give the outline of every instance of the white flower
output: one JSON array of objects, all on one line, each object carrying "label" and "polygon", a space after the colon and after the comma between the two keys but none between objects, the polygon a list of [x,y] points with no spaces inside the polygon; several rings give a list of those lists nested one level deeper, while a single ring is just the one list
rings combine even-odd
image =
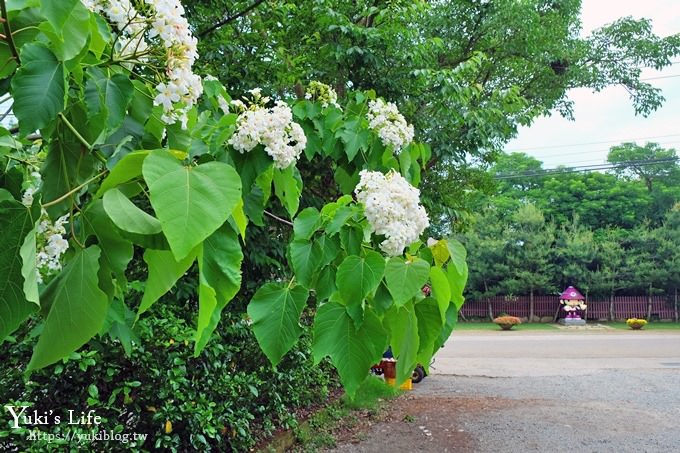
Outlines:
[{"label": "white flower", "polygon": [[419,190],[412,186],[400,175],[392,171],[386,175],[379,172],[363,170],[360,174],[360,181],[355,190],[355,194],[358,201],[363,204],[366,217],[373,230],[377,234],[386,236],[386,240],[380,244],[381,249],[389,256],[401,255],[405,247],[417,240],[422,233],[429,225],[429,220],[425,209],[420,205]]},{"label": "white flower", "polygon": [[[296,162],[306,145],[307,140],[303,130],[298,124],[293,122],[291,108],[283,102],[279,101],[273,108],[267,109],[263,105],[256,103],[239,115],[237,122],[238,129],[228,142],[237,150],[242,153],[250,151],[259,144],[263,145],[266,152],[272,157],[276,168],[284,169]],[[263,101],[267,98],[261,98],[259,89],[255,89],[251,91],[257,102]],[[232,105],[245,110],[245,104],[240,101],[232,101]]]},{"label": "white flower", "polygon": [[38,282],[41,283],[49,276],[57,272],[62,269],[61,259],[62,255],[68,250],[69,246],[68,241],[62,236],[66,234],[65,223],[69,220],[67,215],[60,217],[53,224],[46,213],[43,209],[41,220],[37,229],[36,240],[36,264],[38,271]]},{"label": "white flower", "polygon": [[188,112],[202,94],[202,86],[200,77],[192,72],[192,67],[198,56],[196,39],[191,33],[187,20],[183,17],[184,9],[179,0],[138,0],[137,4],[144,13],[136,9],[129,0],[84,0],[84,5],[94,12],[103,14],[113,26],[118,35],[116,50],[118,58],[124,60],[123,64],[129,67],[133,63],[126,63],[125,60],[133,60],[147,61],[151,55],[161,57],[165,66],[165,78],[156,85],[156,89],[159,93],[154,99],[154,104],[163,106],[162,120],[169,125],[179,121],[186,129]]},{"label": "white flower", "polygon": [[172,110],[173,103],[179,102],[180,98],[176,85],[172,83],[165,84],[161,83],[156,86],[158,93],[154,100],[154,104],[163,106],[164,110]]},{"label": "white flower", "polygon": [[247,109],[247,107],[245,103],[240,100],[232,100],[230,104],[236,112],[241,112]]},{"label": "white flower", "polygon": [[22,204],[23,204],[30,207],[33,203],[35,188],[31,187],[28,187],[22,196]]},{"label": "white flower", "polygon": [[392,146],[395,152],[399,153],[402,148],[409,145],[412,141],[414,136],[414,131],[413,126],[407,123],[404,117],[400,114],[396,105],[392,103],[386,103],[381,99],[377,99],[369,102],[369,109],[367,116],[369,123],[369,127],[376,132],[385,146]]}]

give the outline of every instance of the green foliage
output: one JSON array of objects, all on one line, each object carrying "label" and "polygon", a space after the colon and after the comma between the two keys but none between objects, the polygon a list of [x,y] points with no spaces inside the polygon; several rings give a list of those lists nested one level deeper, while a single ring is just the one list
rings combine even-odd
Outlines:
[{"label": "green foliage", "polygon": [[[307,138],[305,157],[294,165],[279,169],[262,142],[244,154],[231,144],[239,114],[228,111],[232,97],[216,79],[203,81],[204,97],[195,105],[186,105],[185,119],[170,125],[156,90],[168,81],[151,57],[146,65],[117,53],[117,29],[75,0],[53,4],[38,1],[12,4],[8,22],[22,32],[1,47],[14,64],[0,89],[13,99],[19,138],[1,142],[4,190],[2,203],[14,206],[3,258],[12,282],[12,298],[2,299],[11,322],[3,326],[2,339],[8,338],[39,302],[41,308],[31,372],[55,364],[102,333],[117,339],[131,356],[145,347],[134,323],[142,323],[186,273],[197,283],[183,295],[199,302],[192,310],[194,354],[206,350],[228,304],[235,299],[235,313],[247,307],[257,341],[273,365],[279,366],[304,332],[301,325],[305,306],[313,311],[315,361],[330,357],[351,395],[387,346],[394,340],[397,357],[406,364],[400,373],[400,381],[417,358],[428,363],[436,342],[447,338],[460,307],[467,274],[464,249],[454,241],[440,240],[447,253],[436,253],[417,241],[404,255],[388,259],[376,251],[382,239],[374,234],[362,206],[351,197],[362,170],[400,173],[416,187],[433,156],[432,147],[414,141],[397,154],[369,127],[366,111],[378,94],[363,83],[353,84],[356,91],[348,92],[344,83],[337,84],[341,103],[327,106],[313,99],[286,99],[287,90],[276,90],[275,101],[287,101]],[[319,48],[318,60],[360,63],[368,52],[368,43],[355,43],[355,38],[394,41],[408,17],[419,9],[402,3],[366,9],[359,24],[349,15],[352,8],[305,4],[289,12],[302,13],[324,32],[320,43],[304,42],[305,49]],[[43,208],[51,222],[63,216],[69,251],[41,285],[31,263],[37,213],[28,214],[18,201],[26,194],[35,196],[34,209]],[[404,102],[404,111],[416,121],[415,110],[437,99],[422,94],[447,79],[427,72],[410,74],[408,79],[427,78],[426,83],[413,88],[418,102]],[[445,93],[459,105],[483,100],[479,86],[454,90]],[[420,288],[435,284],[438,319],[415,307],[426,299]],[[503,93],[494,89],[490,97],[517,113],[521,102],[514,88]],[[132,269],[141,265],[144,270],[133,286],[144,290],[140,303],[127,307]],[[477,53],[463,67],[457,83],[473,75],[485,62]],[[248,34],[271,21],[254,10]],[[504,116],[483,108],[474,123]],[[386,93],[399,101],[397,85],[385,84]],[[27,192],[35,183],[37,168],[43,182],[37,193]],[[421,7],[428,21],[436,19],[435,8]],[[289,22],[290,14],[275,15],[279,27]],[[338,31],[343,35],[337,45],[330,45],[328,38]],[[380,80],[371,73],[361,73],[361,80]],[[241,84],[229,84],[231,91],[242,94]],[[281,39],[280,47],[285,54],[290,39]],[[392,61],[400,68],[403,84],[403,59]],[[431,56],[420,55],[418,62],[432,62]],[[419,41],[416,35],[406,34],[403,39]],[[4,130],[0,136],[10,138],[14,131]],[[368,71],[377,69],[372,55]],[[394,60],[393,45],[385,55]],[[303,61],[290,61],[292,69]],[[258,80],[248,79],[248,89]]]},{"label": "green foliage", "polygon": [[649,192],[653,191],[653,182],[659,179],[664,179],[671,175],[674,170],[677,171],[677,157],[674,149],[664,149],[655,143],[648,143],[644,146],[640,146],[634,143],[624,143],[620,145],[612,147],[608,155],[607,159],[609,163],[620,164],[615,169],[616,174],[626,177],[638,178],[643,181]]},{"label": "green foliage", "polygon": [[103,206],[106,213],[117,227],[124,231],[145,235],[153,235],[162,231],[162,227],[160,221],[139,208],[122,193],[119,189],[115,188],[106,192],[103,197]]},{"label": "green foliage", "polygon": [[[385,318],[387,327],[389,330],[391,339],[390,344],[394,354],[398,359],[396,370],[396,380],[401,383],[411,376],[414,369],[418,363],[417,358],[420,346],[420,342],[418,320],[414,307],[411,302],[403,306],[394,306],[387,312]],[[421,324],[429,319],[424,317]],[[432,355],[423,354],[429,359]],[[422,333],[427,332],[428,328],[425,328]],[[434,325],[440,325],[437,321]]]},{"label": "green foliage", "polygon": [[102,121],[103,129],[102,134],[110,133],[118,129],[124,121],[127,111],[128,106],[132,100],[134,93],[134,88],[133,84],[128,77],[123,74],[115,74],[108,78],[104,72],[97,68],[92,68],[87,71],[88,78],[85,88],[85,101],[88,111],[88,115]]},{"label": "green foliage", "polygon": [[138,317],[152,306],[157,300],[171,289],[179,279],[191,266],[196,256],[195,254],[189,255],[183,260],[176,262],[173,255],[170,251],[149,249],[145,251],[144,258],[149,270],[144,293],[138,312]]},{"label": "green foliage", "polygon": [[88,11],[79,0],[66,0],[57,3],[49,2],[40,4],[40,12],[47,19],[47,23],[43,22],[40,26],[41,30],[50,38],[58,56],[61,61],[68,61],[75,57],[81,52],[85,45],[89,36],[89,28],[90,16]]},{"label": "green foliage", "polygon": [[[377,253],[373,252],[368,252],[365,258],[354,255],[349,256],[337,267],[336,284],[340,296],[347,306],[362,306],[365,299],[376,290],[384,274],[385,268],[385,259]],[[356,323],[360,324],[359,319]]]}]

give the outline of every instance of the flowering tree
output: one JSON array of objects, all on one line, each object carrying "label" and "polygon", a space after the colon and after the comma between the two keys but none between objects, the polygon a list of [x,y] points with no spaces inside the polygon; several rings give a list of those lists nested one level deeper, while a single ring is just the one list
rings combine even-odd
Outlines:
[{"label": "flowering tree", "polygon": [[[42,327],[27,370],[50,366],[98,335],[111,334],[129,348],[130,326],[119,312],[127,292],[126,270],[137,249],[149,269],[138,319],[196,262],[199,276],[195,353],[199,355],[219,321],[221,311],[240,292],[246,232],[250,224],[261,225],[271,203],[281,203],[290,217],[294,235],[288,247],[289,279],[265,283],[254,295],[247,309],[259,344],[274,366],[299,338],[301,313],[308,304],[315,308],[313,352],[317,361],[329,356],[351,395],[389,344],[399,359],[398,380],[405,380],[418,362],[426,365],[454,328],[467,276],[464,248],[454,240],[418,240],[429,223],[417,191],[421,170],[430,157],[429,146],[413,142],[413,129],[394,106],[370,92],[352,92],[342,109],[332,88],[318,82],[310,83],[305,98],[292,104],[267,98],[255,87],[245,100],[233,100],[216,78],[196,76],[191,68],[199,55],[179,1],[80,0],[1,2],[5,38],[0,45],[0,86],[19,123],[0,131],[0,184],[0,339],[4,339],[28,319],[39,319]],[[302,159],[332,161],[336,181],[344,195],[323,207],[298,210],[303,184],[295,164]],[[431,295],[420,290],[430,284]]]}]

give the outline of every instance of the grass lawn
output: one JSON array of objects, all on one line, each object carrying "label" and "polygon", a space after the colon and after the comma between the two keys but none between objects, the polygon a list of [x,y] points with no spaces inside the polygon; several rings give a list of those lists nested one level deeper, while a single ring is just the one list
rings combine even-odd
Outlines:
[{"label": "grass lawn", "polygon": [[[680,323],[670,322],[650,322],[641,330],[680,330]],[[625,322],[599,322],[598,324],[604,325],[615,329],[630,330],[630,329]]]},{"label": "grass lawn", "polygon": [[378,421],[383,407],[387,402],[403,392],[385,384],[383,379],[375,376],[369,375],[356,392],[355,398],[351,399],[346,395],[333,402],[323,409],[311,416],[309,420],[294,430],[297,444],[293,450],[295,452],[313,452],[336,447],[336,438],[343,433],[356,431],[358,426],[364,424],[368,420]]},{"label": "grass lawn", "polygon": [[[484,330],[496,330],[501,331],[501,328],[497,325],[491,322],[458,322],[453,331]],[[557,329],[556,325],[549,323],[526,323],[515,326],[512,330],[522,331],[523,330],[555,330]]]},{"label": "grass lawn", "polygon": [[[458,322],[454,331],[466,331],[479,330],[490,331],[501,330],[499,326],[491,322]],[[513,330],[530,330],[534,331],[539,330],[546,331],[557,330],[557,325],[552,323],[525,323],[514,327]],[[670,322],[650,322],[642,330],[646,330],[665,331],[670,330],[680,330],[680,323]],[[604,322],[588,321],[588,324],[594,325],[597,324],[620,330],[631,330],[624,322]]]}]

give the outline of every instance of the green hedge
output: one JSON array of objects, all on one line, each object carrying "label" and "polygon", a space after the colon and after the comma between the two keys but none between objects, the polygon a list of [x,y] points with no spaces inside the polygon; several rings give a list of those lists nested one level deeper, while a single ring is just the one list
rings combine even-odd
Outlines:
[{"label": "green hedge", "polygon": [[[135,433],[148,433],[147,441],[114,441],[80,444],[56,440],[30,440],[28,429],[11,430],[11,415],[5,411],[0,428],[0,450],[45,451],[51,448],[60,451],[91,449],[113,451],[128,450],[214,451],[244,451],[278,427],[296,427],[295,410],[326,400],[331,388],[337,385],[329,366],[315,367],[312,362],[309,337],[307,333],[274,371],[259,349],[248,322],[237,315],[225,313],[216,333],[199,357],[193,358],[192,320],[183,318],[186,313],[196,313],[191,307],[174,302],[170,304],[160,302],[152,309],[157,312],[139,321],[137,330],[142,342],[128,358],[124,356],[120,343],[106,336],[93,341],[65,362],[34,373],[26,380],[22,373],[30,357],[34,337],[40,325],[17,335],[14,343],[4,343],[0,352],[0,402],[4,404],[28,404],[40,414],[54,410],[53,415],[62,415],[62,423],[38,427],[42,432],[56,435],[100,431],[121,435]],[[68,426],[65,414],[70,409],[78,413],[92,409],[102,418],[99,426]]]}]

